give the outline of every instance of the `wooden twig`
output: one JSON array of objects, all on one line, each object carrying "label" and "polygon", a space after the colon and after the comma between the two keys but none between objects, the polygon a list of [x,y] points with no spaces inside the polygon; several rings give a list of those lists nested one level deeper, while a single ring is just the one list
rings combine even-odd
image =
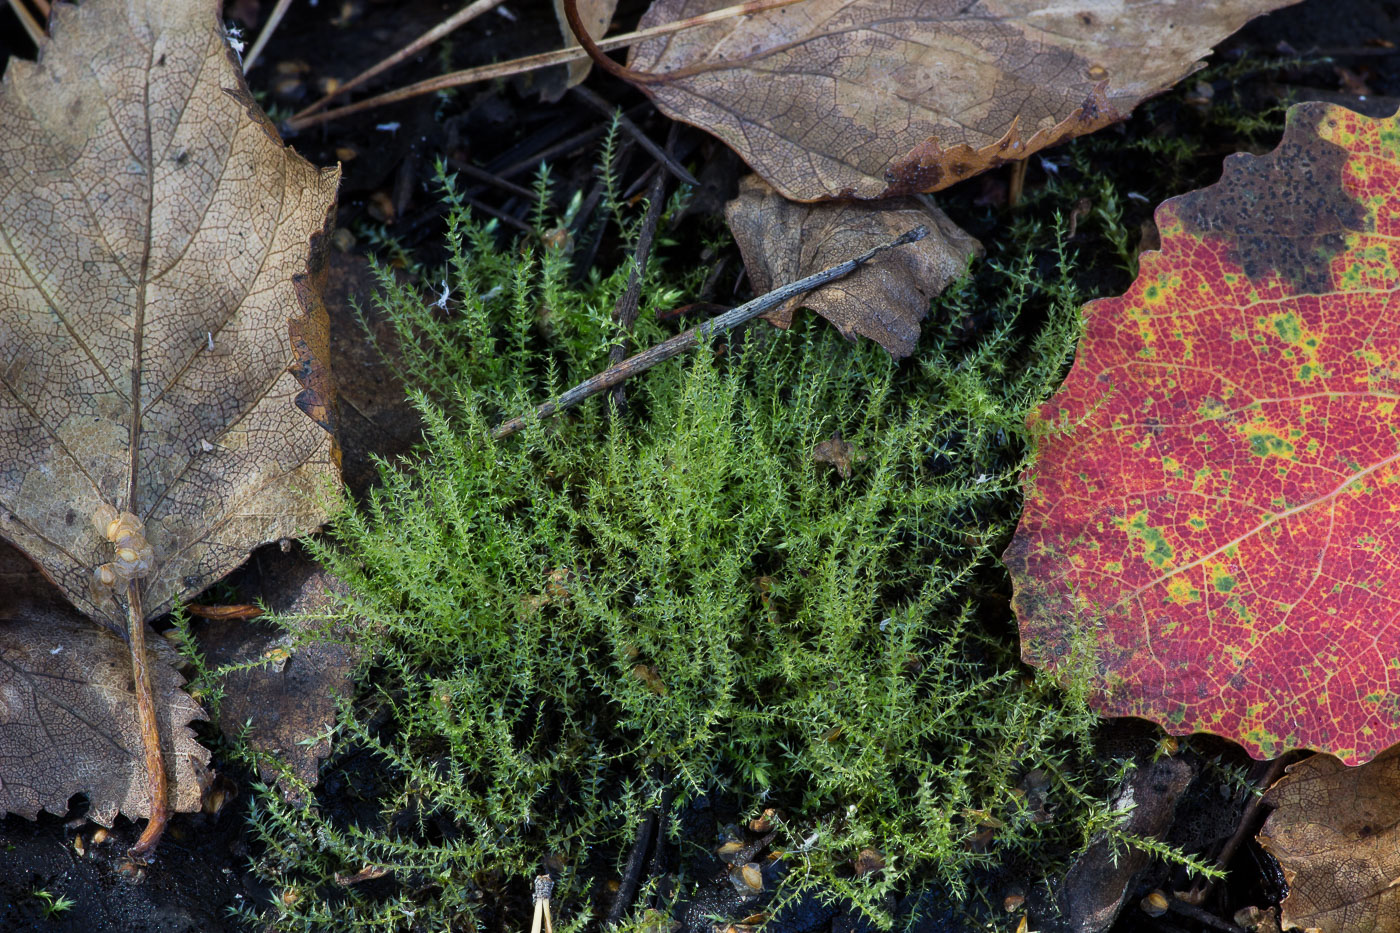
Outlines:
[{"label": "wooden twig", "polygon": [[604,929],[616,927],[630,908],[640,883],[643,870],[648,861],[646,857],[651,846],[652,837],[659,822],[659,815],[656,809],[648,809],[645,814],[632,847],[629,852],[617,894],[604,922]]},{"label": "wooden twig", "polygon": [[[623,340],[609,350],[609,366],[621,364],[627,351],[626,336],[630,332],[639,312],[642,280],[665,201],[666,175],[658,169],[648,187],[647,206],[639,232],[627,286],[614,309],[614,317],[624,334]],[[620,409],[626,406],[624,387],[619,385],[613,388],[613,402]],[[677,134],[677,124],[672,123],[667,145],[673,145]]]},{"label": "wooden twig", "polygon": [[365,70],[293,115],[293,119],[301,117],[320,111],[332,100],[350,91],[441,39],[482,14],[500,5],[504,0],[476,0],[398,51]]},{"label": "wooden twig", "polygon": [[550,901],[554,887],[554,882],[550,874],[541,874],[536,876],[533,889],[534,912],[531,933],[542,933],[541,923],[543,919],[543,933],[553,933],[552,916]]},{"label": "wooden twig", "polygon": [[554,400],[538,406],[532,414],[511,419],[498,426],[490,436],[499,440],[517,432],[533,419],[543,419],[571,407],[697,345],[700,341],[726,332],[799,295],[848,275],[884,251],[921,240],[929,234],[928,228],[920,225],[889,242],[876,247],[861,255],[780,287],[633,356],[569,389]]},{"label": "wooden twig", "polygon": [[465,161],[449,158],[449,165],[454,171],[459,172],[477,181],[494,186],[508,193],[524,199],[528,203],[533,204],[537,196],[536,192],[508,180]]},{"label": "wooden twig", "polygon": [[38,47],[42,45],[46,38],[44,30],[21,0],[8,0],[9,5],[15,14],[31,41]]},{"label": "wooden twig", "polygon": [[[291,118],[282,125],[293,132],[359,112],[442,90],[523,73],[590,57],[581,46],[553,51],[451,73],[423,81],[342,107]],[[626,47],[648,39],[792,4],[802,0],[749,0],[743,3],[685,19],[621,35],[595,43],[595,47],[603,51]]]},{"label": "wooden twig", "polygon": [[696,188],[700,188],[700,183],[666,151],[654,142],[624,114],[595,92],[579,84],[570,91],[606,116],[611,117],[616,113],[619,127],[634,137],[638,144],[650,154],[674,176],[682,182]]},{"label": "wooden twig", "polygon": [[1224,933],[1247,933],[1242,927],[1218,917],[1206,910],[1175,897],[1168,896],[1167,901],[1169,910],[1194,920],[1206,926]]},{"label": "wooden twig", "polygon": [[265,612],[263,607],[252,604],[220,605],[216,606],[197,604],[186,604],[185,609],[190,615],[201,618],[213,620],[251,620],[261,617]]},{"label": "wooden twig", "polygon": [[[1292,753],[1287,753],[1268,762],[1267,768],[1256,783],[1260,791],[1254,794],[1245,807],[1234,831],[1215,857],[1215,862],[1220,869],[1228,871],[1231,862],[1242,843],[1258,829],[1257,822],[1264,805],[1265,793],[1283,774],[1288,763],[1299,759]],[[1199,891],[1202,902],[1212,894],[1216,886],[1215,880],[1207,880]]]},{"label": "wooden twig", "polygon": [[268,42],[275,31],[290,5],[291,0],[278,0],[250,50],[243,60],[243,70],[246,75],[255,65]]},{"label": "wooden twig", "polygon": [[[540,164],[558,155],[566,153],[580,147],[607,132],[608,126],[602,123],[596,123],[587,129],[538,151],[507,166],[494,170],[498,177],[509,179],[524,172],[538,169]],[[650,107],[650,102],[637,105],[634,109],[639,110]],[[632,137],[627,137],[623,143],[630,145]]]}]

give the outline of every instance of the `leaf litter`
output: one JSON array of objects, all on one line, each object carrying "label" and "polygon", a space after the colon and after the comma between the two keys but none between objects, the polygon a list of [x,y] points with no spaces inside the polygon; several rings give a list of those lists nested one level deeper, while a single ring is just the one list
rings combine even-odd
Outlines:
[{"label": "leaf litter", "polygon": [[[318,170],[285,147],[252,101],[220,27],[217,3],[91,1],[79,7],[58,4],[37,61],[10,60],[0,95],[0,291],[0,528],[83,614],[129,640],[145,737],[149,795],[119,797],[89,773],[94,810],[152,817],[138,850],[146,855],[159,835],[165,790],[149,678],[168,685],[165,662],[146,664],[144,624],[225,575],[262,542],[305,533],[325,521],[326,491],[339,481],[331,425],[326,318],[317,296],[322,237],[333,211],[339,170]],[[178,786],[189,774],[176,767],[174,804],[186,810],[199,795]],[[57,742],[46,747],[50,770],[61,769],[69,749]],[[70,677],[95,676],[75,662]]]},{"label": "leaf litter", "polygon": [[[895,7],[877,0],[810,0],[644,42],[632,48],[628,75],[666,114],[717,135],[784,196],[801,201],[836,198],[880,198],[939,190],[973,175],[1119,121],[1141,102],[1197,70],[1212,46],[1254,17],[1297,0],[1167,0],[1138,4],[1047,4],[1030,0],[931,0]],[[720,8],[723,0],[655,0],[638,26],[645,28]]]},{"label": "leaf litter", "polygon": [[[143,522],[140,526],[130,522],[124,523],[118,521],[116,528],[118,532],[126,532],[126,543],[137,545],[133,569],[141,569],[139,565],[148,558],[139,551],[149,543],[145,539],[145,527]],[[209,441],[203,439],[200,443],[201,450],[208,453],[212,446]],[[122,519],[122,513],[118,512],[113,508],[112,513],[107,514],[108,519]],[[212,352],[213,332],[205,332],[211,353]],[[63,654],[66,649],[61,647],[57,651],[51,650],[52,654]],[[838,435],[833,440],[837,445],[841,443]],[[149,557],[153,558],[157,556],[153,552]],[[121,539],[122,535],[118,533],[117,538]],[[116,544],[121,540],[110,542]],[[100,635],[100,631],[92,630]],[[6,362],[0,358],[0,363]]]},{"label": "leaf litter", "polygon": [[1275,808],[1259,836],[1260,843],[1281,863],[1289,889],[1282,905],[1283,929],[1320,929],[1330,933],[1382,933],[1400,928],[1400,831],[1395,814],[1400,813],[1400,748],[1393,748],[1366,764],[1350,769],[1332,755],[1315,755],[1289,767],[1288,774],[1269,790],[1265,802]]},{"label": "leaf litter", "polygon": [[755,174],[740,180],[738,196],[725,207],[725,218],[738,244],[755,292],[764,293],[866,251],[918,225],[926,226],[931,234],[908,248],[890,252],[841,280],[792,298],[763,316],[772,324],[787,329],[797,308],[808,307],[833,323],[849,340],[861,335],[875,340],[895,357],[909,356],[917,344],[920,321],[928,314],[930,300],[966,270],[969,261],[983,251],[980,243],[955,225],[940,209],[908,198],[877,202],[801,204],[787,200]]}]

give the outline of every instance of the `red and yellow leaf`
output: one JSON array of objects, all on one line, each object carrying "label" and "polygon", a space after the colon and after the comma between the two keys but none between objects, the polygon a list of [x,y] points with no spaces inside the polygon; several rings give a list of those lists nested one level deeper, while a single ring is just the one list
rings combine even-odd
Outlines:
[{"label": "red and yellow leaf", "polygon": [[1026,481],[1026,510],[1005,559],[1013,577],[1025,659],[1053,667],[1084,645],[1092,649],[1099,676],[1097,706],[1107,714],[1151,718],[1176,735],[1205,730],[1237,740],[1253,755],[1271,757],[1296,746],[1325,750],[1354,765],[1400,740],[1400,337],[1400,116],[1371,120],[1334,105],[1306,104],[1292,108],[1281,146],[1266,156],[1233,155],[1217,184],[1165,203],[1156,212],[1163,250],[1143,255],[1140,275],[1126,295],[1086,306],[1086,332],[1066,384],[1037,415],[1048,427]]}]

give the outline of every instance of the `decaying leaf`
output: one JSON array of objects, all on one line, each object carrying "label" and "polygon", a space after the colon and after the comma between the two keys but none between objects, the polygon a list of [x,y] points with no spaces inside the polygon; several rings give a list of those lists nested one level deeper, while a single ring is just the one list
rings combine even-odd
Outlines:
[{"label": "decaying leaf", "polygon": [[1066,384],[1039,412],[1040,421],[1064,430],[1043,432],[1036,466],[1028,473],[1025,513],[1005,558],[1014,582],[1026,660],[1055,667],[1078,646],[1093,650],[1103,682],[1096,704],[1104,713],[1151,718],[1175,735],[1205,730],[1239,741],[1252,755],[1271,758],[1290,748],[1319,748],[1357,765],[1400,741],[1400,610],[1400,521],[1400,434],[1395,417],[1400,372],[1400,115],[1375,121],[1334,105],[1306,104],[1291,108],[1282,143],[1267,156],[1233,155],[1216,185],[1164,203],[1156,213],[1163,251],[1143,254],[1139,278],[1125,296],[1087,305],[1085,334]]},{"label": "decaying leaf", "polygon": [[[360,654],[350,645],[320,639],[304,644],[294,634],[263,623],[212,620],[195,624],[194,633],[210,668],[249,664],[258,665],[231,672],[222,678],[223,698],[218,713],[218,726],[227,737],[239,736],[254,749],[277,757],[288,765],[300,785],[315,786],[320,763],[330,752],[328,729],[335,719],[338,697],[349,690],[351,671]],[[301,553],[278,554],[255,562],[260,569],[255,597],[272,611],[310,620],[331,614],[345,586]],[[298,787],[285,783],[278,788],[289,798],[297,798]],[[261,775],[266,782],[277,779],[276,769],[268,766]]]},{"label": "decaying leaf", "polygon": [[[88,818],[110,827],[118,811],[132,817],[149,817],[150,801],[128,651],[123,642],[79,615],[16,549],[0,541],[0,691],[0,812],[35,818],[41,810],[63,815],[72,795],[82,793],[89,797]],[[184,682],[172,665],[174,652],[152,633],[153,682],[174,808],[181,811],[199,810],[209,753],[198,744],[189,724],[207,717],[182,688]]]},{"label": "decaying leaf", "polygon": [[[896,6],[882,0],[806,0],[796,4],[652,40],[634,47],[629,62],[641,87],[666,114],[712,132],[736,150],[752,168],[789,198],[806,201],[837,197],[877,198],[938,190],[979,172],[1120,120],[1142,101],[1196,70],[1212,46],[1254,16],[1297,0],[1151,0],[1139,3],[1046,4],[1037,0],[924,0]],[[719,9],[730,0],[656,0],[638,25],[643,28]]]},{"label": "decaying leaf", "polygon": [[[1131,890],[1133,880],[1152,861],[1153,855],[1138,847],[1123,847],[1107,832],[1099,832],[1074,860],[1057,886],[1054,898],[1061,928],[1072,933],[1103,933],[1113,926]],[[1171,828],[1178,804],[1195,776],[1192,767],[1180,758],[1162,757],[1139,764],[1113,795],[1113,810],[1124,814],[1117,827],[1121,832],[1142,838],[1163,839]]]},{"label": "decaying leaf", "polygon": [[[162,750],[172,715],[160,665],[147,662],[144,622],[226,574],[260,542],[306,532],[325,520],[323,488],[337,480],[330,428],[326,317],[317,297],[323,236],[333,210],[338,170],[319,171],[287,149],[252,101],[220,27],[215,0],[91,0],[79,6],[56,4],[37,62],[10,59],[0,90],[0,371],[0,533],[28,554],[78,609],[128,640],[148,783],[150,821],[132,854],[151,855],[168,812]],[[135,804],[113,788],[93,804],[100,813]],[[92,646],[77,663],[98,662],[101,649]],[[91,678],[77,665],[68,676]]]},{"label": "decaying leaf", "polygon": [[1317,755],[1289,767],[1288,774],[1270,789],[1265,800],[1275,807],[1258,839],[1281,864],[1290,890],[1282,905],[1283,929],[1317,929],[1330,933],[1386,933],[1400,928],[1400,785],[1400,748],[1393,748],[1363,766],[1348,768],[1331,755]]},{"label": "decaying leaf", "polygon": [[911,354],[919,337],[919,323],[928,313],[929,301],[965,270],[970,257],[981,253],[981,245],[938,210],[907,198],[875,203],[799,204],[788,201],[754,174],[741,179],[738,197],[726,206],[726,218],[740,248],[754,290],[761,294],[860,254],[918,226],[926,225],[932,232],[915,244],[887,253],[843,279],[789,301],[764,317],[779,327],[788,328],[797,307],[808,307],[834,323],[849,340],[858,334],[876,340],[897,358]]},{"label": "decaying leaf", "polygon": [[852,445],[846,442],[839,431],[834,433],[832,437],[817,444],[813,450],[812,457],[814,462],[829,464],[834,467],[843,479],[847,479],[851,476],[853,463],[858,457],[855,453]]},{"label": "decaying leaf", "polygon": [[326,516],[313,491],[336,478],[329,432],[306,415],[327,421],[325,313],[312,301],[311,254],[332,210],[338,171],[319,171],[283,146],[251,100],[220,30],[215,2],[91,0],[80,7],[58,4],[38,63],[11,59],[0,93],[0,336],[0,531],[34,559],[77,607],[121,633],[126,611],[107,593],[92,591],[94,569],[113,560],[113,544],[92,525],[104,507],[139,518],[154,558],[139,586],[145,618],[155,616],[229,572],[258,543],[314,529]]}]

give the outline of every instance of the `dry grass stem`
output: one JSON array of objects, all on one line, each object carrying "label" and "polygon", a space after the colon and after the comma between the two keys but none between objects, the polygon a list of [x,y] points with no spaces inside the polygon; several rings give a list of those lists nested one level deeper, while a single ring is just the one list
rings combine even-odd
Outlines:
[{"label": "dry grass stem", "polygon": [[243,70],[245,75],[254,67],[266,45],[275,31],[290,5],[291,0],[278,0],[267,21],[258,35],[252,47],[243,60]]},{"label": "dry grass stem", "polygon": [[484,13],[500,5],[504,0],[476,0],[461,10],[398,51],[357,75],[294,115],[294,119],[320,111],[332,100],[344,94],[427,47]]},{"label": "dry grass stem", "polygon": [[[426,80],[349,105],[303,116],[298,115],[285,122],[284,127],[293,132],[356,113],[438,91],[514,75],[587,58],[589,54],[580,47],[572,47],[451,73]],[[645,40],[724,20],[793,4],[802,0],[750,0],[746,2],[694,17],[624,34],[596,43],[598,49],[605,51],[626,47]]]},{"label": "dry grass stem", "polygon": [[9,5],[16,15],[28,36],[36,46],[41,45],[46,38],[44,30],[21,0],[8,0]]}]

